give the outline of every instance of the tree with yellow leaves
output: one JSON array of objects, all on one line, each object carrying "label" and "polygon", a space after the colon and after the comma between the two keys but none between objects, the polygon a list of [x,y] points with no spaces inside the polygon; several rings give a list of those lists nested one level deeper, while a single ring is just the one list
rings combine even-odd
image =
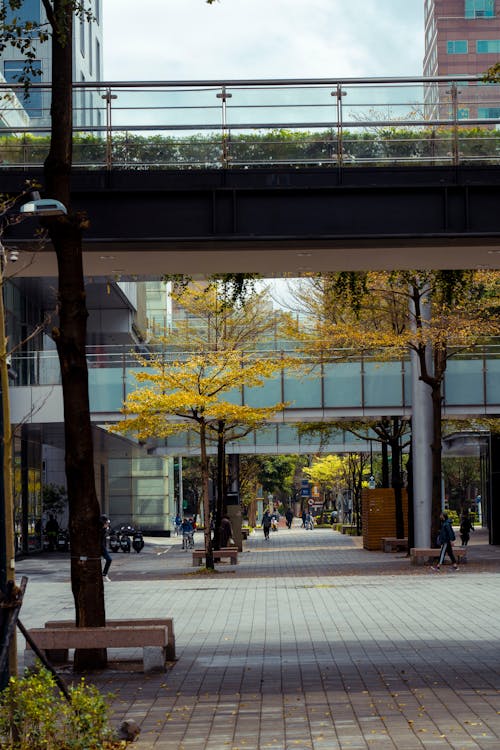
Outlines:
[{"label": "tree with yellow leaves", "polygon": [[[199,436],[207,567],[213,567],[212,542],[210,534],[209,479],[207,445],[210,440],[217,440],[221,476],[226,441],[238,439],[270,420],[285,405],[280,403],[270,407],[253,407],[243,402],[242,388],[259,388],[284,366],[280,355],[266,350],[266,341],[275,330],[274,318],[262,294],[251,294],[243,301],[226,296],[223,286],[194,284],[175,290],[172,296],[178,311],[170,330],[151,343],[154,353],[148,358],[137,357],[142,369],[136,376],[141,387],[129,395],[123,409],[126,418],[112,430],[134,434],[140,439],[166,437],[176,433],[194,430]],[[220,523],[224,491],[223,481],[219,478],[216,526]],[[180,350],[188,354],[174,354]]]},{"label": "tree with yellow leaves", "polygon": [[365,454],[356,454],[350,453],[345,455],[337,455],[331,454],[314,458],[310,467],[303,467],[303,473],[310,478],[312,482],[319,484],[323,491],[325,499],[328,491],[339,493],[345,489],[350,491],[353,500],[354,520],[359,532],[361,528],[361,491],[363,483],[368,480],[369,467],[368,458]]},{"label": "tree with yellow leaves", "polygon": [[207,442],[210,430],[217,429],[220,422],[234,426],[239,425],[254,429],[267,421],[284,405],[280,404],[267,408],[255,408],[236,402],[234,396],[243,386],[258,387],[274,375],[279,365],[275,359],[256,359],[253,354],[224,350],[199,354],[191,354],[169,363],[161,354],[148,359],[139,359],[139,364],[144,368],[136,374],[136,380],[143,386],[128,395],[123,410],[125,417],[120,423],[110,428],[114,431],[133,435],[141,441],[151,437],[162,438],[193,429],[199,436],[206,555],[207,567],[213,568],[212,543],[210,533],[209,480]]},{"label": "tree with yellow leaves", "polygon": [[500,273],[491,271],[407,271],[330,274],[310,280],[311,289],[299,292],[300,307],[310,313],[305,325],[295,331],[308,352],[320,361],[327,361],[359,357],[362,353],[375,353],[378,359],[400,358],[413,351],[418,363],[419,377],[429,388],[433,414],[432,459],[432,474],[433,482],[430,538],[435,540],[439,527],[439,515],[441,508],[441,489],[442,387],[448,361],[452,357],[471,349],[499,332]]}]

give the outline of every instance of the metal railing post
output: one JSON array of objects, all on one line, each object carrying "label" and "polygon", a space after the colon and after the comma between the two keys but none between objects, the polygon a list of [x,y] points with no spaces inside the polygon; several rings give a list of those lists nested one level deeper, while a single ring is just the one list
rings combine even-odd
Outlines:
[{"label": "metal railing post", "polygon": [[454,166],[458,166],[459,162],[459,148],[458,125],[458,94],[459,94],[456,83],[452,82],[450,90],[452,110],[452,121],[453,119],[452,128],[453,137],[452,144],[452,162]]},{"label": "metal railing post", "polygon": [[113,95],[110,87],[108,87],[102,97],[106,104],[106,168],[111,171],[112,165],[112,100],[117,99],[117,95]]},{"label": "metal railing post", "polygon": [[337,124],[336,122],[337,136],[337,164],[340,170],[343,165],[343,119],[342,100],[346,93],[342,88],[341,84],[337,82],[336,89],[330,95],[336,97],[336,116]]},{"label": "metal railing post", "polygon": [[221,145],[222,149],[221,156],[221,161],[224,167],[228,167],[231,159],[229,141],[229,132],[227,118],[227,99],[231,98],[232,94],[227,92],[226,87],[222,86],[222,91],[215,96],[221,100]]}]

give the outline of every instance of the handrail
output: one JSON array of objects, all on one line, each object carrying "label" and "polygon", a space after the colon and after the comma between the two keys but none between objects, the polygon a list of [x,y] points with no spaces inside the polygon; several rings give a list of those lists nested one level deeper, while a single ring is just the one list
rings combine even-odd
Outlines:
[{"label": "handrail", "polygon": [[[251,79],[74,83],[75,167],[83,169],[103,167],[108,169],[258,167],[270,165],[355,167],[359,165],[496,164],[500,163],[500,136],[494,128],[500,124],[500,84],[483,85],[481,76],[464,76],[290,79]],[[50,85],[33,82],[27,100],[23,85],[0,83],[0,168],[41,167],[46,156],[50,131]]]},{"label": "handrail", "polygon": [[[380,350],[360,352],[347,348],[332,349],[326,348],[324,352],[313,355],[300,349],[300,347],[280,346],[277,341],[273,348],[257,347],[251,350],[246,350],[244,354],[254,353],[260,357],[283,357],[286,362],[287,358],[303,359],[308,368],[349,362],[391,364],[399,362],[404,370],[410,358],[409,354],[400,357],[384,358]],[[147,351],[134,351],[132,347],[124,345],[87,347],[87,359],[89,370],[100,369],[121,369],[123,372],[143,368],[136,357],[141,356],[147,359],[148,354],[153,358],[156,354],[163,355],[166,361],[182,361],[194,353],[169,348]],[[14,388],[25,385],[54,385],[60,382],[59,362],[57,352],[53,350],[23,353],[17,351],[12,358],[12,367],[19,377],[10,386]],[[494,343],[478,345],[468,352],[457,348],[457,357],[451,361],[483,361],[500,359],[500,343]]]}]

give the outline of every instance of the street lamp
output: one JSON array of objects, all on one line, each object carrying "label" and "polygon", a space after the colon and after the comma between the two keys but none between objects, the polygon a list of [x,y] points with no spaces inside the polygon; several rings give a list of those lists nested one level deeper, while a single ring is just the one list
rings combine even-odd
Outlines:
[{"label": "street lamp", "polygon": [[[9,379],[9,358],[7,348],[7,343],[3,289],[4,285],[4,271],[9,258],[0,239],[0,465],[2,469],[2,477],[0,481],[0,591],[5,594],[10,586],[15,580],[15,546],[12,459],[12,438],[10,418]],[[22,218],[29,216],[59,216],[67,214],[66,207],[58,201],[51,199],[41,199],[38,193],[34,192],[30,201],[20,206],[17,214]],[[9,662],[5,670],[0,675],[0,690],[7,685],[9,674],[16,672],[16,646],[14,637],[11,641],[9,652]],[[6,637],[7,618],[4,618],[4,632],[0,632],[0,647]],[[0,238],[4,228],[0,227]]]}]

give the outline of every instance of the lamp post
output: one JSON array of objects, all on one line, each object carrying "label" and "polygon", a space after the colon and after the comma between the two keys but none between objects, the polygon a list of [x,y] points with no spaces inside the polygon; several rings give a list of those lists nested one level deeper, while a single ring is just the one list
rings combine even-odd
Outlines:
[{"label": "lamp post", "polygon": [[[12,458],[12,437],[10,415],[8,341],[6,334],[4,296],[4,285],[7,256],[4,246],[0,240],[0,464],[2,468],[2,477],[0,481],[0,589],[4,594],[15,580],[15,545]],[[50,199],[42,199],[36,191],[31,196],[31,200],[18,208],[18,215],[22,218],[32,216],[60,216],[67,213],[65,206],[58,201]],[[16,674],[16,641],[14,636],[10,642],[8,666],[0,675],[0,691],[8,684],[9,674]],[[0,644],[2,644],[7,632],[0,632]],[[6,631],[7,618],[4,618],[4,631]],[[0,230],[1,237],[3,226]]]}]

